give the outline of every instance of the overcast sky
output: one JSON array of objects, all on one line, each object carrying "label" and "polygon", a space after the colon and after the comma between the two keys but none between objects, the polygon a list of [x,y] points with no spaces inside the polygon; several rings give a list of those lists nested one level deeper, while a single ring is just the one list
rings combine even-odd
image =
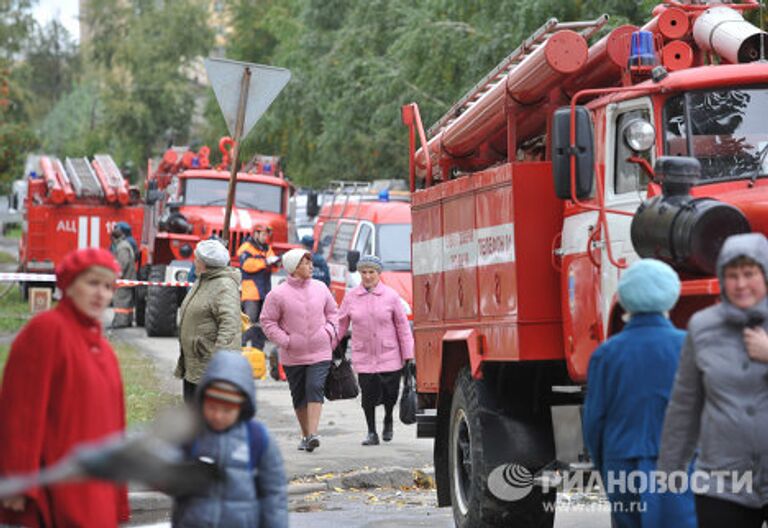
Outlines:
[{"label": "overcast sky", "polygon": [[59,19],[71,34],[76,41],[79,40],[78,4],[78,0],[38,0],[37,5],[33,10],[35,18],[39,24],[44,25],[53,19]]}]

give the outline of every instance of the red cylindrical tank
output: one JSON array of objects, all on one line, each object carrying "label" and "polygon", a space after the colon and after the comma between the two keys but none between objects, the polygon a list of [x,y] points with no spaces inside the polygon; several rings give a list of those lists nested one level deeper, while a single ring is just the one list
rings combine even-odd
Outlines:
[{"label": "red cylindrical tank", "polygon": [[685,10],[679,8],[662,6],[662,9],[654,9],[654,18],[641,28],[641,30],[648,31],[661,35],[665,40],[672,40],[681,39],[689,33],[691,26],[689,15]]},{"label": "red cylindrical tank", "polygon": [[108,203],[114,203],[117,199],[117,195],[115,191],[109,184],[108,179],[104,171],[104,169],[99,163],[94,160],[91,164],[97,177],[97,179],[103,190],[105,198]]},{"label": "red cylindrical tank", "polygon": [[609,87],[619,83],[623,72],[627,67],[630,52],[629,47],[631,34],[639,29],[633,25],[623,25],[616,28],[589,48],[588,59],[586,64],[582,71],[570,77],[563,85],[563,90],[568,98],[580,90],[588,88]]},{"label": "red cylindrical tank", "polygon": [[66,202],[71,202],[75,200],[75,193],[73,188],[66,174],[66,172],[61,162],[57,157],[53,162],[56,174],[64,191],[66,198]]},{"label": "red cylindrical tank", "polygon": [[40,165],[42,169],[44,178],[48,189],[48,196],[52,203],[56,204],[60,204],[64,202],[66,198],[64,190],[57,178],[52,163],[48,157],[44,156],[40,158]]},{"label": "red cylindrical tank", "polygon": [[[507,102],[507,95],[511,100],[511,105],[517,109],[536,104],[569,75],[581,69],[587,61],[588,47],[584,38],[578,33],[568,30],[555,32],[548,40],[525,59],[506,77],[505,81],[500,82],[440,133],[429,141],[427,149],[437,162],[440,157],[460,157],[468,155],[483,142],[489,140],[506,126],[505,106]],[[424,169],[424,150],[420,149],[416,154],[417,168]]]},{"label": "red cylindrical tank", "polygon": [[694,55],[693,50],[690,45],[685,42],[678,40],[674,40],[665,45],[662,51],[662,63],[668,71],[676,71],[689,68],[693,65],[694,59]]}]

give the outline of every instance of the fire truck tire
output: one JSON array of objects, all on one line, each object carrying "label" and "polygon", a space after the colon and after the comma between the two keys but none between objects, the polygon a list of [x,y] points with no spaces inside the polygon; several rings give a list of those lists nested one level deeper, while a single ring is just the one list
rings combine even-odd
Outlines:
[{"label": "fire truck tire", "polygon": [[520,490],[530,490],[528,494],[516,500],[502,501],[489,490],[489,476],[495,468],[495,464],[491,463],[485,443],[497,443],[504,440],[495,437],[483,430],[482,409],[479,394],[483,382],[472,380],[469,369],[465,367],[458,375],[452,400],[448,441],[448,459],[451,500],[455,523],[458,528],[492,527],[551,528],[554,523],[554,508],[546,512],[542,503],[549,502],[554,504],[554,493],[544,495],[539,488],[532,485],[532,481],[512,481],[512,485],[518,485]]},{"label": "fire truck tire", "polygon": [[[147,299],[147,286],[137,286],[134,291],[135,307],[134,311],[135,313],[134,319],[137,327],[141,327],[145,326],[145,319]],[[149,267],[145,266],[138,271],[137,279],[145,281],[148,280]]]},{"label": "fire truck tire", "polygon": [[[149,286],[147,290],[145,314],[145,329],[149,337],[175,336],[177,332],[177,316],[178,302],[175,288],[156,286]],[[159,265],[150,267],[148,280],[160,282],[165,281],[165,265]]]}]

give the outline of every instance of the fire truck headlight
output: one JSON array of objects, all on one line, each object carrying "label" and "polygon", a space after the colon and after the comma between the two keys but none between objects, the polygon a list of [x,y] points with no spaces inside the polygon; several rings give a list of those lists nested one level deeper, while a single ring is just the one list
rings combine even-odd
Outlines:
[{"label": "fire truck headlight", "polygon": [[190,245],[185,243],[180,249],[179,251],[180,255],[184,258],[188,258],[192,255],[193,251],[191,246]]},{"label": "fire truck headlight", "polygon": [[629,147],[636,152],[645,152],[652,148],[655,142],[655,129],[652,124],[642,119],[636,119],[631,121],[625,126],[623,135],[626,142]]},{"label": "fire truck headlight", "polygon": [[188,277],[188,270],[184,269],[180,269],[174,272],[174,280],[178,282],[186,282]]}]

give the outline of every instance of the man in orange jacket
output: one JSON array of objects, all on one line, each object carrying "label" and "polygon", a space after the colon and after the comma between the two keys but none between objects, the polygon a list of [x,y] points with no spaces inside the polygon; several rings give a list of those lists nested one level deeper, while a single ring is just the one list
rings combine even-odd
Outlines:
[{"label": "man in orange jacket", "polygon": [[268,243],[272,228],[263,224],[257,224],[253,230],[252,236],[247,238],[237,250],[242,276],[241,294],[242,308],[254,325],[243,334],[243,345],[250,341],[252,346],[263,349],[265,344],[266,338],[258,322],[264,299],[271,289],[271,273],[277,270],[277,264],[280,260]]}]

